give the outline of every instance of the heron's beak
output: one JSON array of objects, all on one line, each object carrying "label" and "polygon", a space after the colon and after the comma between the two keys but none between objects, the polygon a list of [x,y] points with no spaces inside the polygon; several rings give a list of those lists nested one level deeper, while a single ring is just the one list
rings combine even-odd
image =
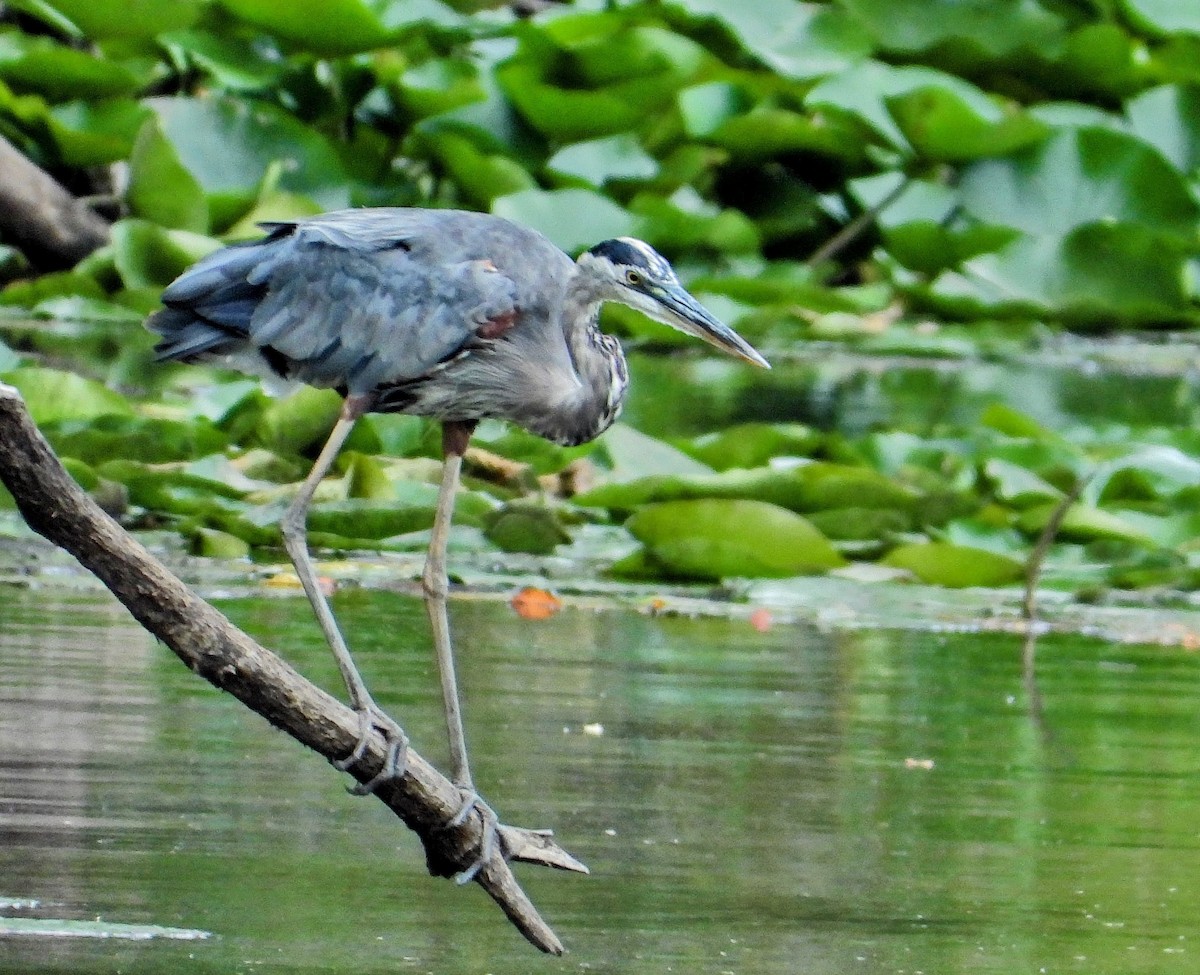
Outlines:
[{"label": "heron's beak", "polygon": [[701,339],[726,353],[763,368],[771,369],[768,361],[737,333],[719,320],[682,287],[677,285],[659,288],[653,296],[665,311],[662,321],[678,329]]}]

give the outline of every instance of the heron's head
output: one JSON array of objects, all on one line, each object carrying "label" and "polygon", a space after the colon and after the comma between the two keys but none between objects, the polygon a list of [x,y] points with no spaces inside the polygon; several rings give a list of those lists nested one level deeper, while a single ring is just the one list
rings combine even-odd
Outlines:
[{"label": "heron's head", "polygon": [[579,266],[599,284],[603,300],[617,301],[641,311],[649,317],[705,341],[729,354],[765,368],[770,368],[768,362],[738,334],[720,321],[683,288],[668,261],[646,243],[632,238],[622,237],[601,242],[579,256]]}]

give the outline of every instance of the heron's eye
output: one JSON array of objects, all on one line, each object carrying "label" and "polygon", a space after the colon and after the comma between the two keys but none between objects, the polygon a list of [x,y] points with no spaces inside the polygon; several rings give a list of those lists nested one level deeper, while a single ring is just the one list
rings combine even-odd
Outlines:
[{"label": "heron's eye", "polygon": [[636,287],[641,285],[643,283],[644,279],[642,274],[635,270],[630,269],[625,272],[625,280],[626,284]]}]

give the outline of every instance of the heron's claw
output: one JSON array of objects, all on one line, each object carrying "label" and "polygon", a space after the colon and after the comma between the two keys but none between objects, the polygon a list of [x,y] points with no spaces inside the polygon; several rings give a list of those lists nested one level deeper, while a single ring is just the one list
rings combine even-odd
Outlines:
[{"label": "heron's claw", "polygon": [[379,773],[366,782],[347,787],[347,791],[356,796],[370,795],[388,781],[403,777],[407,768],[408,739],[401,727],[371,702],[358,711],[359,723],[359,739],[350,755],[343,759],[331,762],[340,771],[347,771],[363,758],[373,730],[377,729],[384,734],[388,747],[384,763]]},{"label": "heron's claw", "polygon": [[499,822],[498,816],[473,788],[462,787],[463,803],[453,817],[445,824],[444,829],[452,829],[463,825],[474,808],[479,810],[483,823],[483,836],[476,859],[465,869],[454,875],[455,884],[463,885],[473,880],[490,859],[497,846]]}]

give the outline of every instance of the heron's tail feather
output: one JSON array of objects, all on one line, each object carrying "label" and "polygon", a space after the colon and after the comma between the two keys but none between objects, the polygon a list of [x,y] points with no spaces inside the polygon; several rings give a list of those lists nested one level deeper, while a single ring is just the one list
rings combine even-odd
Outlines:
[{"label": "heron's tail feather", "polygon": [[222,249],[210,255],[176,279],[163,293],[165,309],[152,315],[146,326],[162,338],[154,350],[159,359],[191,361],[201,357],[219,356],[237,352],[246,345],[253,314],[267,291],[264,283],[251,281],[254,271],[266,258],[263,242]]},{"label": "heron's tail feather", "polygon": [[152,315],[146,324],[147,328],[161,337],[154,349],[158,360],[172,360],[191,361],[209,354],[220,354],[241,341],[239,336],[231,335],[229,331],[204,320],[190,311],[171,308],[167,308]]}]

